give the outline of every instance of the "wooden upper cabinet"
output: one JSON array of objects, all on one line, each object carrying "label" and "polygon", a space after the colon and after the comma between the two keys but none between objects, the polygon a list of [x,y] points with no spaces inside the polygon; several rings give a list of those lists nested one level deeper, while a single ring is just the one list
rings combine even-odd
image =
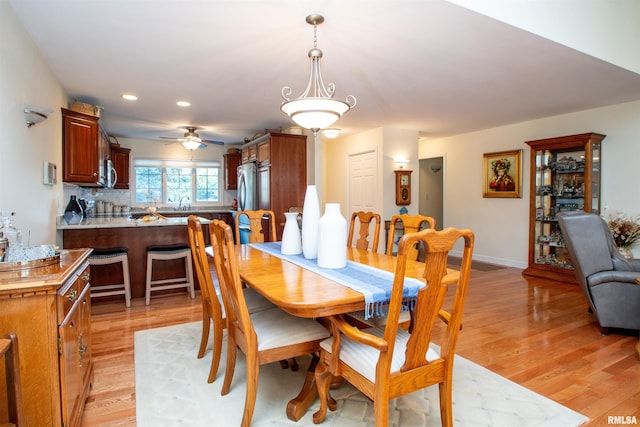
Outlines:
[{"label": "wooden upper cabinet", "polygon": [[257,144],[257,161],[259,166],[267,165],[270,164],[270,139],[261,142]]},{"label": "wooden upper cabinet", "polygon": [[62,108],[63,168],[62,178],[63,182],[87,186],[102,186],[106,181],[105,160],[110,156],[108,141],[101,131],[98,117],[93,116]]},{"label": "wooden upper cabinet", "polygon": [[226,190],[233,190],[237,189],[237,169],[241,162],[241,153],[228,153],[223,156],[224,158],[225,187]]},{"label": "wooden upper cabinet", "polygon": [[111,148],[111,159],[113,163],[113,166],[117,174],[117,179],[114,188],[117,189],[129,189],[130,183],[130,149],[112,145]]},{"label": "wooden upper cabinet", "polygon": [[257,178],[257,192],[258,208],[272,210],[276,216],[276,226],[277,240],[281,239],[285,218],[284,213],[289,211],[290,207],[299,207],[303,205],[307,185],[306,168],[306,136],[272,132],[264,135],[248,143],[243,148],[243,153],[253,149],[256,153],[256,159],[258,163]]}]

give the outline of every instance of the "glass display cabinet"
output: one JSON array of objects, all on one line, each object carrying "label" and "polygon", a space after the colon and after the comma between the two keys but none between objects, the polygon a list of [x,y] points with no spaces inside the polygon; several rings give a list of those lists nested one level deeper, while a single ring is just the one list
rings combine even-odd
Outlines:
[{"label": "glass display cabinet", "polygon": [[529,251],[528,266],[522,274],[547,278],[577,284],[576,278],[556,216],[560,212],[579,210],[600,214],[600,185],[601,143],[605,136],[597,133],[580,134],[525,142],[530,146],[530,200]]}]

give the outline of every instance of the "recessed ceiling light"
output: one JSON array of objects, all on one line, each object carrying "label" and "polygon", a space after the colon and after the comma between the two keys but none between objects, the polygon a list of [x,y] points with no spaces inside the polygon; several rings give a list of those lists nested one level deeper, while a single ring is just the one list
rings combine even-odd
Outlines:
[{"label": "recessed ceiling light", "polygon": [[187,107],[191,105],[191,103],[186,101],[178,101],[175,103],[179,106],[183,107]]},{"label": "recessed ceiling light", "polygon": [[122,97],[123,99],[131,101],[134,101],[138,99],[138,97],[132,94],[123,94]]}]

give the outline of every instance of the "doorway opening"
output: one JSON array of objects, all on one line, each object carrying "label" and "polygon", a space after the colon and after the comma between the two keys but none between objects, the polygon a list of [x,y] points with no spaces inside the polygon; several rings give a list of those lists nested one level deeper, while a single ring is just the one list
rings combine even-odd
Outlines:
[{"label": "doorway opening", "polygon": [[445,227],[444,220],[444,155],[419,160],[419,214],[432,217],[436,220],[436,228],[441,229]]}]

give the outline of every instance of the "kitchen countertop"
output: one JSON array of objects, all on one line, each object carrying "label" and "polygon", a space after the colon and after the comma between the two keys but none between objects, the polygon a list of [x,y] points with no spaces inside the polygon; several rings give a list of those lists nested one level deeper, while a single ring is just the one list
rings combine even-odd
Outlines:
[{"label": "kitchen countertop", "polygon": [[[219,207],[192,207],[186,210],[180,210],[169,207],[158,207],[156,212],[160,214],[169,214],[173,215],[178,214],[190,215],[192,214],[197,215],[200,213],[232,213],[237,211],[230,206],[221,206]],[[133,215],[144,215],[148,213],[147,209],[139,208],[134,208],[129,212]]]},{"label": "kitchen countertop", "polygon": [[[187,225],[187,216],[182,217],[174,217],[145,222],[142,218],[136,219],[125,217],[97,217],[87,218],[77,225],[70,225],[65,223],[63,217],[58,217],[57,230],[79,229],[100,228],[119,228],[142,227],[174,226],[179,225]],[[211,221],[205,218],[199,217],[202,224],[209,224]]]}]

